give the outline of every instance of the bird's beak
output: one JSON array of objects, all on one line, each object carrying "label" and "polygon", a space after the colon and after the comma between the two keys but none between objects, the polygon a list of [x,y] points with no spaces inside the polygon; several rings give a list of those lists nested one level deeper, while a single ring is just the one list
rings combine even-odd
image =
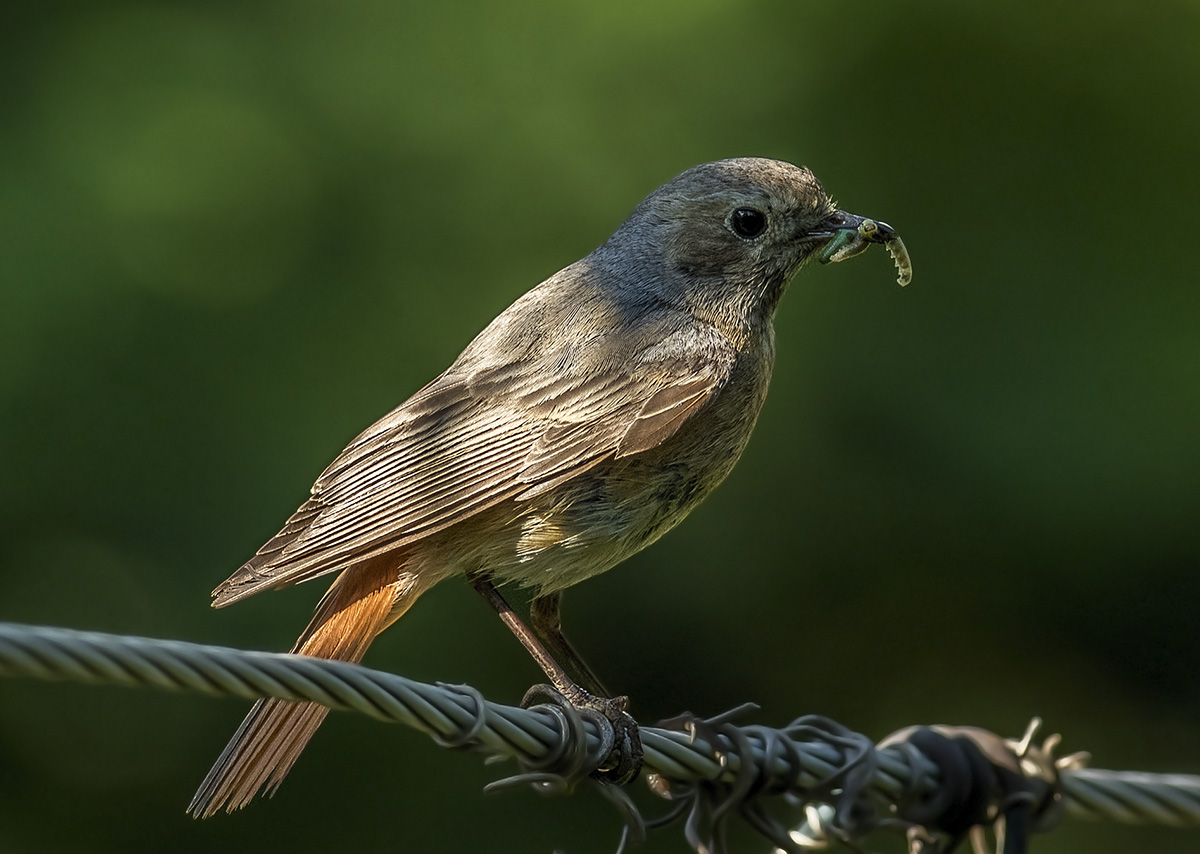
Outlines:
[{"label": "bird's beak", "polygon": [[885,223],[838,210],[816,229],[807,233],[806,238],[824,241],[824,245],[818,250],[818,258],[821,263],[839,262],[855,256],[866,250],[871,243],[885,245],[896,264],[898,272],[898,281],[902,286],[908,284],[912,277],[911,263],[903,243],[893,227]]}]

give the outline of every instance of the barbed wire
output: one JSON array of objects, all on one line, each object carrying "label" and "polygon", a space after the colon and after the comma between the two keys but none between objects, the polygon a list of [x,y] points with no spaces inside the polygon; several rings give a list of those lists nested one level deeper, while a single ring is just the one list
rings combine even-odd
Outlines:
[{"label": "barbed wire", "polygon": [[[1200,776],[1107,771],[1083,767],[1083,754],[1056,759],[1057,735],[1033,746],[1033,727],[1015,742],[967,728],[923,728],[898,734],[878,744],[823,717],[805,716],[782,728],[733,723],[755,707],[745,706],[707,721],[688,715],[663,725],[640,727],[648,782],[655,793],[676,803],[666,815],[647,824],[622,790],[598,783],[597,788],[619,806],[627,826],[621,842],[640,839],[646,829],[686,816],[684,832],[696,852],[721,852],[725,821],[737,812],[783,851],[802,851],[827,845],[831,836],[851,841],[875,826],[900,825],[910,832],[910,851],[945,850],[922,846],[920,834],[936,829],[953,844],[957,822],[974,826],[1009,817],[1028,806],[1042,825],[1063,807],[1071,814],[1131,823],[1200,826]],[[256,652],[177,641],[0,623],[0,675],[188,691],[220,696],[306,700],[413,727],[442,745],[516,759],[523,772],[490,785],[489,790],[529,783],[543,791],[569,791],[593,772],[612,743],[611,725],[602,718],[550,705],[519,708],[491,702],[470,686],[431,685],[355,665],[288,654]],[[954,777],[958,753],[973,761],[997,751],[1004,756],[991,766],[1026,781],[976,792],[978,802],[955,818],[937,805]],[[764,811],[763,800],[773,794],[807,807],[807,823],[792,831]],[[875,819],[876,807],[884,807],[885,818]],[[945,744],[958,752],[947,759]]]}]

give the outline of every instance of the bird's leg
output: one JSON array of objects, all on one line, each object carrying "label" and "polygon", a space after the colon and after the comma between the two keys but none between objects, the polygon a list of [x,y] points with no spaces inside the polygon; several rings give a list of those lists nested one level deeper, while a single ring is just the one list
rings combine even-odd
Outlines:
[{"label": "bird's leg", "polygon": [[473,587],[493,608],[501,619],[518,640],[522,644],[558,690],[570,699],[574,699],[574,694],[587,694],[570,679],[566,672],[532,632],[524,624],[493,584],[483,575],[474,575],[470,580]]},{"label": "bird's leg", "polygon": [[561,612],[561,592],[555,592],[533,598],[530,607],[530,626],[556,660],[575,675],[577,684],[596,697],[609,697],[622,704],[622,710],[627,709],[628,697],[613,697],[600,680],[562,633]]},{"label": "bird's leg", "polygon": [[[531,619],[537,634],[527,628],[493,584],[484,575],[474,575],[470,580],[473,587],[482,595],[551,681],[554,686],[536,686],[527,693],[525,706],[532,697],[564,700],[574,707],[599,713],[612,724],[615,748],[597,772],[600,779],[622,785],[636,778],[641,769],[643,754],[637,726],[627,711],[628,700],[625,696],[610,698],[600,682],[562,635],[559,607],[561,596],[556,593],[534,598],[531,608]],[[575,683],[546,647],[543,641],[569,662],[587,685],[586,689]]]}]

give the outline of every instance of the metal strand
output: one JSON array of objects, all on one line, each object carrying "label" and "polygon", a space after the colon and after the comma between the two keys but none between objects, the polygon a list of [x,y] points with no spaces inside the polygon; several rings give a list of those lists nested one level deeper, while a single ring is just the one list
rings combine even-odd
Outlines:
[{"label": "metal strand", "polygon": [[[490,702],[466,686],[431,685],[349,664],[286,654],[254,652],[182,642],[0,623],[0,676],[113,684],[254,699],[265,696],[316,702],[417,728],[442,745],[468,748],[532,765],[564,751],[564,741],[573,737],[561,715],[542,707],[523,709]],[[656,727],[641,728],[646,771],[656,774],[669,790],[713,782],[748,789],[747,768],[758,768],[752,778],[771,781],[776,793],[786,784],[790,793],[802,799],[847,766],[849,748],[814,736],[805,725],[768,731],[760,725],[737,728],[740,738],[716,737],[702,726],[687,732]],[[1130,823],[1200,826],[1200,776],[1152,774],[1066,767],[1060,775],[1068,813]],[[867,788],[882,802],[894,802],[914,786],[937,785],[937,768],[918,751],[884,748],[877,751],[877,763]],[[600,748],[603,740],[599,722],[588,718],[575,728],[583,735],[588,756]]]}]

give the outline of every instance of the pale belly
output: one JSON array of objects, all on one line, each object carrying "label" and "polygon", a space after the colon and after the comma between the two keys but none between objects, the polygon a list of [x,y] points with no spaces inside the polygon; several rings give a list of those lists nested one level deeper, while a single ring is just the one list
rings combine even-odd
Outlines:
[{"label": "pale belly", "polygon": [[706,409],[658,448],[625,458],[609,461],[547,493],[526,502],[502,504],[487,511],[477,523],[490,531],[476,542],[490,542],[491,549],[469,556],[465,572],[486,571],[500,584],[513,582],[535,589],[539,594],[557,591],[605,571],[649,545],[680,522],[729,474],[745,447],[765,397],[770,365],[766,358],[753,370],[740,371]]}]

